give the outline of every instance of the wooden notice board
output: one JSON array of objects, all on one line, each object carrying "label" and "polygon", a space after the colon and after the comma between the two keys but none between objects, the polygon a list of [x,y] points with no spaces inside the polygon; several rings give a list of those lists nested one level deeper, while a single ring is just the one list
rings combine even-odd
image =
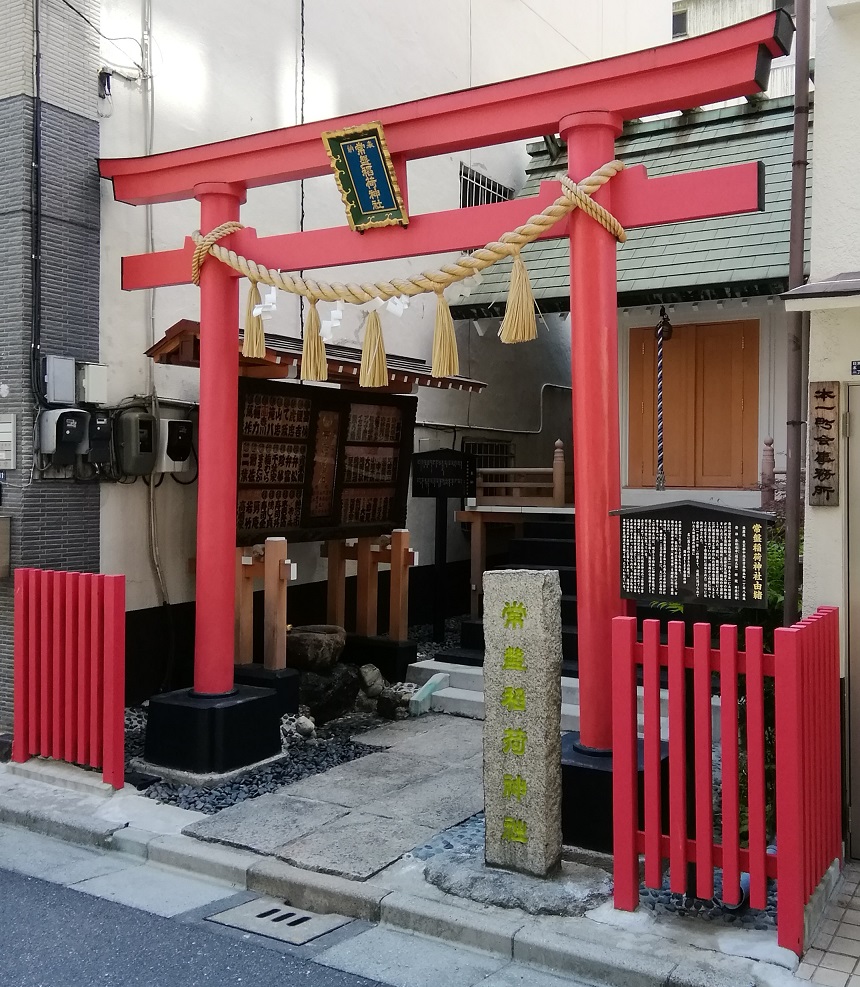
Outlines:
[{"label": "wooden notice board", "polygon": [[252,544],[273,536],[283,536],[294,542],[385,534],[405,526],[409,475],[417,401],[414,397],[240,378],[238,448],[237,544]]}]

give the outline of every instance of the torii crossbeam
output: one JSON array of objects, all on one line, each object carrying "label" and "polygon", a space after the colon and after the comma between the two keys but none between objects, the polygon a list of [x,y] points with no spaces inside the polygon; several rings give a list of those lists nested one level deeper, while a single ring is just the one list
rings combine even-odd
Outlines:
[{"label": "torii crossbeam", "polygon": [[[402,192],[407,193],[406,163],[413,159],[556,133],[567,141],[570,177],[580,179],[614,157],[614,143],[624,120],[755,94],[766,89],[771,60],[789,51],[793,27],[789,16],[780,10],[718,32],[627,55],[353,115],[146,157],[100,161],[101,176],[112,180],[116,200],[138,205],[196,198],[201,204],[201,233],[227,222],[238,220],[247,189],[327,174],[331,168],[319,134],[372,120],[382,121]],[[611,747],[611,678],[609,649],[611,618],[626,611],[619,594],[619,521],[609,513],[620,506],[616,244],[610,233],[576,209],[567,224],[551,228],[546,237],[571,237],[571,313],[579,664],[582,745],[600,750]],[[200,398],[196,635],[194,693],[225,697],[233,687],[233,620],[236,495],[238,275],[213,259],[201,273]],[[516,226],[558,195],[558,183],[546,182],[537,198],[414,216],[407,229],[388,227],[359,236],[345,227],[258,238],[252,229],[241,230],[222,243],[268,267],[286,270],[345,265],[476,247]],[[754,211],[762,208],[759,166],[753,163],[649,180],[642,167],[625,170],[594,196],[628,228]],[[191,282],[191,246],[189,241],[179,249],[123,258],[122,287],[131,290]]]}]

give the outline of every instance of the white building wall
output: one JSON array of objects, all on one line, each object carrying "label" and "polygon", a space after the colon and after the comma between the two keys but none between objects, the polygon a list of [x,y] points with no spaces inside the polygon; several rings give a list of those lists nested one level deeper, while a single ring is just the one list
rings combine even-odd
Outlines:
[{"label": "white building wall", "polygon": [[[316,0],[305,5],[305,121],[319,119],[543,71],[670,41],[671,0],[617,0],[611,6],[553,0],[438,0],[430,14],[404,16],[404,4],[391,0],[345,4],[340,0]],[[151,0],[154,104],[152,150],[161,151],[292,125],[302,119],[300,6],[298,0],[255,0],[253,20],[227,0],[207,0],[203,17],[200,5]],[[108,365],[111,402],[149,391],[148,366],[141,353],[179,318],[198,318],[198,292],[190,286],[157,290],[151,321],[147,294],[120,291],[120,257],[147,250],[144,210],[113,202],[109,185],[102,183],[102,361]],[[459,327],[462,370],[490,384],[482,396],[421,394],[418,420],[519,429],[537,427],[541,383],[569,383],[569,342],[563,329],[541,331],[541,343],[504,348],[490,332],[481,339],[470,327]],[[128,575],[128,604],[133,610],[158,603],[147,550],[148,490],[140,484],[102,486],[102,569]],[[129,80],[114,74],[112,112],[101,125],[101,154],[107,158],[145,153],[145,98],[134,64],[141,61],[141,45],[122,41],[101,46],[104,62],[122,66]],[[194,553],[196,488],[183,489],[168,478],[155,492],[161,557],[171,603],[193,599],[194,587],[186,562]],[[410,213],[457,207],[459,200],[459,154],[411,163],[409,170]],[[299,229],[302,191],[299,184],[251,190],[241,219],[263,235]],[[387,351],[429,359],[433,321],[433,300],[418,299],[401,319],[384,318]],[[304,182],[304,229],[343,224],[346,217],[332,177]],[[200,224],[196,203],[173,203],[152,208],[155,249],[175,247]],[[515,188],[521,186],[526,155],[523,146],[471,150],[461,157],[466,163]],[[101,29],[107,36],[140,38],[144,0],[102,0]],[[196,401],[198,372],[157,366],[154,379],[161,400]],[[411,505],[408,523],[423,563],[432,561],[432,527],[422,505]],[[445,262],[440,256],[349,270],[351,279],[379,278],[389,272],[406,273]],[[314,546],[293,546],[302,581],[324,578],[325,568]],[[298,301],[280,294],[273,331],[298,336]],[[360,340],[360,315],[347,307],[339,336],[354,344]],[[524,435],[516,441],[530,456],[541,442]],[[435,429],[418,433],[443,443],[455,434]],[[564,414],[563,393],[544,397]],[[330,268],[318,275],[334,281],[341,272]]]},{"label": "white building wall", "polygon": [[[826,150],[815,169],[813,185],[811,269],[810,280],[817,281],[842,272],[860,270],[860,244],[851,232],[860,221],[860,202],[856,182],[856,163],[860,148],[860,106],[857,99],[856,67],[860,58],[860,6],[856,3],[831,3],[819,0],[817,28],[815,147]],[[803,607],[806,614],[820,605],[839,605],[847,615],[848,579],[846,560],[848,525],[847,457],[843,448],[839,507],[805,507]],[[857,308],[811,313],[809,380],[837,380],[847,385],[858,380],[851,377],[851,361],[860,358]],[[844,385],[843,401],[850,395]],[[855,435],[848,442],[860,441]]]}]

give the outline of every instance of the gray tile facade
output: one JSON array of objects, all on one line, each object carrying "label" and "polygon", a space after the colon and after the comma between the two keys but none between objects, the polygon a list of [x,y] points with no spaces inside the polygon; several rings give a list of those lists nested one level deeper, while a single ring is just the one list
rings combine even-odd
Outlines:
[{"label": "gray tile facade", "polygon": [[[34,402],[30,390],[28,367],[32,294],[31,266],[30,167],[33,101],[29,96],[14,96],[0,100],[0,330],[0,383],[9,386],[8,396],[0,398],[0,412],[14,412],[18,417],[18,469],[9,472],[2,488],[1,512],[12,517],[12,565],[91,571],[99,570],[99,486],[67,480],[42,480],[33,469]],[[99,190],[96,164],[99,144],[98,123],[45,102],[42,108],[42,352],[95,361],[99,355]],[[12,720],[12,664],[13,630],[12,579],[0,580],[0,730],[9,730]]]}]

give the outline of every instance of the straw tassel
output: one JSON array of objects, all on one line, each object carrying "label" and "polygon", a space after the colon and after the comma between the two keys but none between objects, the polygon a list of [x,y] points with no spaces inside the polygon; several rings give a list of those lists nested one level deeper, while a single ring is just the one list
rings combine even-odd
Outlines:
[{"label": "straw tassel", "polygon": [[300,376],[302,380],[311,381],[328,381],[327,361],[325,347],[320,334],[321,324],[315,299],[309,299],[309,310],[305,321],[304,330]]},{"label": "straw tassel", "polygon": [[531,340],[537,338],[537,331],[533,293],[528,273],[518,248],[515,253],[506,310],[499,334],[502,343],[517,343]]},{"label": "straw tassel", "polygon": [[382,387],[388,384],[388,375],[382,330],[379,314],[375,309],[368,314],[365,326],[365,335],[363,345],[359,381],[361,387]]},{"label": "straw tassel", "polygon": [[438,290],[432,353],[432,363],[431,376],[435,378],[442,378],[455,376],[459,375],[459,360],[453,321],[449,305],[442,292]]},{"label": "straw tassel", "polygon": [[247,358],[256,359],[265,358],[266,352],[263,323],[261,315],[254,315],[254,308],[262,304],[258,281],[251,279],[249,285],[249,289],[247,295],[244,333],[242,355]]}]

